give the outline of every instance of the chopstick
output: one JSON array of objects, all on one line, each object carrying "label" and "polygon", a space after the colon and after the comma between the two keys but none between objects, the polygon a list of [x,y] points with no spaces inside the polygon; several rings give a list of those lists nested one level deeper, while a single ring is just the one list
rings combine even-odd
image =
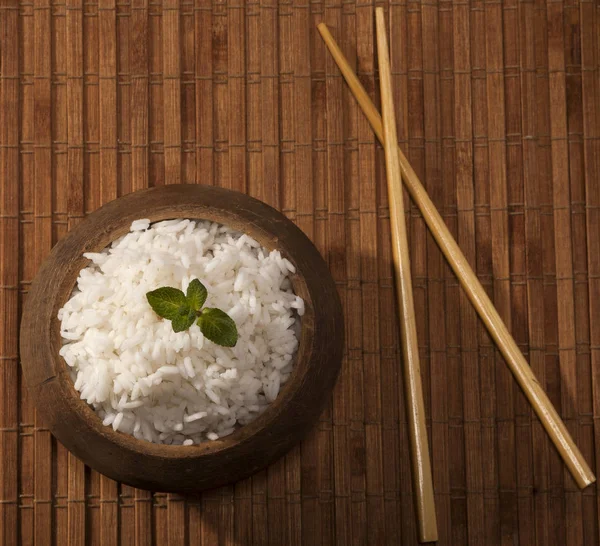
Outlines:
[{"label": "chopstick", "polygon": [[[504,357],[510,369],[543,425],[578,486],[583,489],[597,480],[577,447],[563,422],[545,393],[491,301],[427,193],[415,172],[398,146],[398,156],[403,179],[411,196],[419,208],[430,230],[476,310]],[[318,28],[327,46],[361,108],[368,119],[378,139],[383,143],[383,130],[381,116],[327,28],[322,22]]]},{"label": "chopstick", "polygon": [[411,278],[409,250],[406,229],[400,168],[397,150],[397,133],[391,83],[391,72],[383,9],[376,8],[377,49],[378,53],[383,121],[384,145],[392,235],[392,245],[398,307],[401,321],[401,339],[404,369],[404,381],[411,450],[412,472],[418,523],[418,533],[420,542],[434,542],[438,537],[432,479],[419,360],[415,314]]}]

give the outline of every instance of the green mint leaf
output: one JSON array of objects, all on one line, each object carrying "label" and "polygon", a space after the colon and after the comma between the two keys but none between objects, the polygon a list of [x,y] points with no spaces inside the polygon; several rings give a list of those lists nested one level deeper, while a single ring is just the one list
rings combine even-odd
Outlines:
[{"label": "green mint leaf", "polygon": [[191,327],[194,322],[196,318],[196,313],[188,304],[187,308],[182,307],[178,316],[172,319],[172,327],[174,332],[180,332],[186,330]]},{"label": "green mint leaf", "polygon": [[192,310],[199,311],[204,304],[207,298],[207,290],[205,286],[197,279],[193,279],[190,283],[187,290],[187,299]]},{"label": "green mint leaf", "polygon": [[170,287],[161,287],[146,294],[147,300],[154,311],[163,318],[173,320],[182,316],[187,316],[190,306],[183,292],[178,289]]},{"label": "green mint leaf", "polygon": [[208,339],[222,346],[229,347],[233,347],[237,343],[238,335],[236,324],[225,312],[215,308],[204,308],[197,322],[203,335]]}]

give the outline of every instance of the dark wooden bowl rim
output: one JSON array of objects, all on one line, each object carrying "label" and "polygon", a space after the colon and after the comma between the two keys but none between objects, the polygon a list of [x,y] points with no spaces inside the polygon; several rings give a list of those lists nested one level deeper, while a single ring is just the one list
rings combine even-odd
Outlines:
[{"label": "dark wooden bowl rim", "polygon": [[[138,487],[160,491],[191,492],[222,485],[246,477],[277,459],[297,443],[318,417],[331,392],[341,364],[343,345],[343,317],[339,296],[326,264],[310,240],[285,216],[264,203],[239,192],[204,185],[177,185],[158,187],[129,194],[107,204],[88,216],[56,245],[36,276],[25,303],[20,336],[21,362],[26,383],[31,391],[38,410],[54,435],[72,452],[91,467],[114,479]],[[176,218],[187,218],[213,220],[249,234],[266,247],[279,249],[297,268],[293,283],[296,293],[304,298],[306,306],[294,371],[277,398],[261,416],[222,439],[193,446],[170,446],[146,442],[104,426],[90,406],[80,399],[59,351],[61,344],[58,311],[71,295],[79,271],[90,262],[82,256],[84,252],[97,252],[128,231],[132,221],[148,217],[152,222]]]}]

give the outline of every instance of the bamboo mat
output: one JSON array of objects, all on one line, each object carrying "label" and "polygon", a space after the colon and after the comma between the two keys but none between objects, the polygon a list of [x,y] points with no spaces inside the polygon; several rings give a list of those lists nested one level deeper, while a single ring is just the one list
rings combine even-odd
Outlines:
[{"label": "bamboo mat", "polygon": [[[392,278],[390,236],[382,151],[321,42],[315,25],[324,20],[378,102],[372,1],[234,2],[187,0],[0,0],[0,539],[2,545],[361,545],[417,543]],[[305,441],[273,466],[247,480],[194,498],[140,491],[111,481],[85,467],[50,436],[24,387],[18,363],[18,323],[30,281],[53,244],[88,213],[109,200],[141,187],[184,182],[216,184],[250,193],[284,211],[316,242],[336,278],[346,311],[347,352],[332,401]],[[600,450],[600,153],[599,4],[594,1],[397,1],[387,6],[400,143],[593,468]],[[577,490],[440,253],[413,202],[408,214],[416,309],[441,544],[599,545],[597,487]]]}]

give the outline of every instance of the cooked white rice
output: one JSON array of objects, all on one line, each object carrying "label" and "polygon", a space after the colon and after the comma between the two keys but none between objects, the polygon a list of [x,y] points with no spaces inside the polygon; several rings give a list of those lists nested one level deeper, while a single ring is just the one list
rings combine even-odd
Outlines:
[{"label": "cooked white rice", "polygon": [[[292,371],[293,356],[297,348],[298,317],[304,314],[304,301],[293,293],[289,275],[295,272],[294,266],[277,251],[268,251],[252,238],[221,225],[205,221],[173,220],[151,224],[146,218],[132,222],[131,231],[102,252],[85,254],[93,263],[81,270],[73,296],[58,313],[64,344],[59,352],[71,368],[75,386],[82,398],[93,407],[106,425],[139,438],[158,443],[190,445],[227,436],[238,426],[251,422],[275,399]],[[146,298],[146,293],[162,286],[177,287],[184,291],[193,278],[198,278],[208,289],[207,307],[216,307],[228,313],[238,326],[239,339],[234,348],[221,347],[205,338],[196,324],[186,331],[175,334],[169,321],[156,316]]]}]

